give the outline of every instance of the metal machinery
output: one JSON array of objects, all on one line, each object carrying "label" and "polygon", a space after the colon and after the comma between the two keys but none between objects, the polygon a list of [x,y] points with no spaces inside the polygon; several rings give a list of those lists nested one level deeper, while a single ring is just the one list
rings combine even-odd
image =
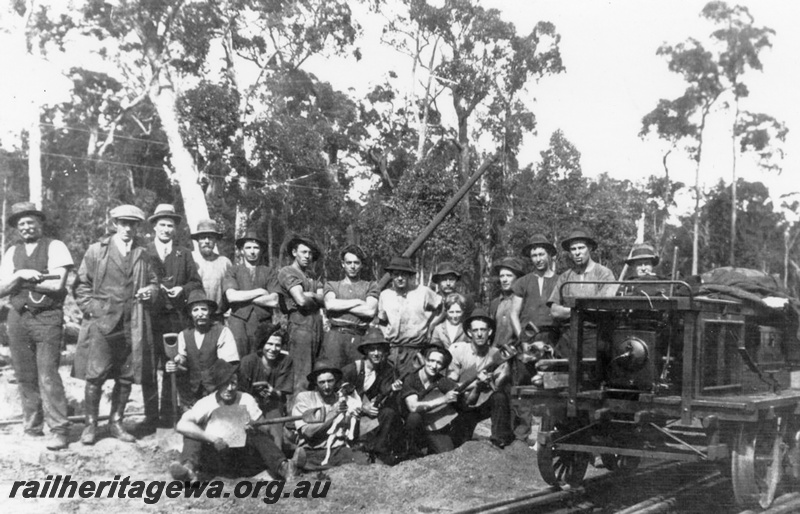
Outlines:
[{"label": "metal machinery", "polygon": [[695,296],[686,282],[663,282],[660,295],[572,298],[566,302],[572,309],[569,334],[569,358],[541,360],[536,364],[544,385],[515,387],[512,393],[515,404],[529,403],[542,419],[539,437],[538,463],[541,475],[550,485],[581,483],[591,458],[598,455],[609,470],[622,471],[636,467],[642,458],[688,461],[716,461],[730,476],[738,503],[768,507],[778,491],[800,478],[800,348],[790,326],[788,308],[775,309],[752,302]]}]

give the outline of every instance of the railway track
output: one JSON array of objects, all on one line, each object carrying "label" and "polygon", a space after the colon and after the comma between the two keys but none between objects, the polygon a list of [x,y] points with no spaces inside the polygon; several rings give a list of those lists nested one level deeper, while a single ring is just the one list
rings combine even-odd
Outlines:
[{"label": "railway track", "polygon": [[[723,512],[715,508],[721,505],[712,498],[730,497],[729,479],[707,466],[665,463],[622,474],[610,473],[586,480],[581,486],[552,487],[530,492],[514,498],[485,504],[461,511],[457,514],[489,513],[494,514],[529,513],[554,514],[598,513],[612,512],[624,514],[651,514],[671,512]],[[633,495],[631,484],[639,484],[641,492]],[[680,477],[692,476],[688,482]],[[800,503],[800,495],[795,499]],[[775,512],[794,512],[787,510]]]}]

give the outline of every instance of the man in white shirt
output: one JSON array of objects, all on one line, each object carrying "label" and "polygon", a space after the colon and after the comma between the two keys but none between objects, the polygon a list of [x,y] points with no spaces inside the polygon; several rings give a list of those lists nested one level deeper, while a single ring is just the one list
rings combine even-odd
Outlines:
[{"label": "man in white shirt", "polygon": [[[285,456],[268,435],[251,424],[262,419],[261,411],[256,401],[250,394],[238,392],[238,377],[235,366],[220,359],[207,371],[208,381],[214,387],[214,392],[202,398],[182,416],[176,428],[179,433],[183,435],[183,447],[180,460],[171,463],[169,469],[173,479],[193,482],[197,480],[203,458],[220,457],[236,465],[240,463],[249,455],[258,454],[267,470],[274,478],[291,481],[296,479],[297,474],[293,461],[285,458]],[[242,448],[230,448],[231,442],[207,429],[209,422],[220,408],[239,406],[245,411],[246,442]]]},{"label": "man in white shirt", "polygon": [[58,371],[61,347],[63,319],[63,302],[66,295],[66,276],[74,261],[64,243],[58,240],[42,237],[42,226],[46,216],[32,203],[25,202],[12,205],[7,225],[16,229],[21,241],[9,248],[0,265],[0,297],[10,296],[11,308],[8,317],[9,344],[23,410],[24,433],[41,437],[43,424],[46,420],[54,438],[46,445],[53,450],[67,448],[68,442],[69,422],[67,418],[67,402],[62,381]]},{"label": "man in white shirt", "polygon": [[216,302],[219,310],[213,315],[217,321],[222,321],[223,315],[227,308],[227,301],[224,294],[223,284],[226,274],[233,265],[230,259],[217,253],[216,248],[223,235],[214,220],[207,219],[198,221],[196,229],[191,236],[197,243],[197,250],[191,254],[196,264],[207,297]]}]

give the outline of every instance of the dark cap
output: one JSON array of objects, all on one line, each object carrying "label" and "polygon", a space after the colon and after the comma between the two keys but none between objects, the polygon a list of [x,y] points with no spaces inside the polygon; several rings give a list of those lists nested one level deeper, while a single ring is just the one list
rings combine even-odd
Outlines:
[{"label": "dark cap", "polygon": [[205,378],[207,383],[210,383],[215,391],[226,385],[237,371],[237,366],[231,364],[223,359],[217,359],[211,367],[202,372]]},{"label": "dark cap", "polygon": [[462,325],[466,333],[469,329],[470,323],[474,320],[482,320],[487,322],[492,330],[494,331],[496,327],[495,321],[482,306],[477,306],[473,311],[463,322]]},{"label": "dark cap", "polygon": [[46,218],[43,212],[37,209],[34,203],[30,202],[20,202],[12,205],[11,208],[11,213],[8,218],[7,221],[8,226],[15,227],[19,219],[28,215],[34,215],[40,218],[43,223]]},{"label": "dark cap", "polygon": [[319,375],[325,373],[331,373],[335,376],[336,380],[340,380],[342,377],[342,371],[338,368],[327,362],[323,361],[317,361],[314,365],[312,372],[307,375],[307,380],[309,385],[309,389],[316,386],[316,381]]},{"label": "dark cap", "polygon": [[522,248],[521,255],[527,259],[530,258],[530,253],[533,248],[538,247],[544,248],[551,256],[555,256],[557,252],[555,245],[548,241],[548,239],[542,234],[538,233],[533,235],[527,244]]},{"label": "dark cap", "polygon": [[407,257],[399,256],[394,256],[391,260],[389,265],[385,266],[385,270],[388,272],[393,271],[405,271],[411,273],[416,273],[416,269],[413,267],[411,259]]},{"label": "dark cap", "polygon": [[240,249],[246,241],[255,241],[261,246],[262,250],[267,248],[267,242],[258,235],[257,231],[253,230],[248,230],[243,236],[235,240],[235,246]]},{"label": "dark cap", "polygon": [[437,265],[432,276],[432,281],[437,284],[443,277],[450,274],[455,275],[459,280],[462,275],[456,268],[455,263],[451,262],[442,262]]},{"label": "dark cap", "polygon": [[361,342],[357,347],[357,350],[363,355],[365,355],[370,347],[379,346],[388,351],[390,350],[390,343],[386,339],[381,329],[372,325],[368,330]]},{"label": "dark cap", "polygon": [[597,249],[597,243],[589,230],[581,228],[576,228],[571,231],[567,237],[561,243],[562,250],[569,251],[569,250],[572,243],[577,240],[585,240],[592,250]]},{"label": "dark cap", "polygon": [[514,273],[519,277],[525,275],[525,265],[518,257],[505,257],[495,262],[492,268],[492,273],[497,276],[503,268],[508,269]]},{"label": "dark cap", "polygon": [[218,307],[217,303],[213,300],[207,297],[205,293],[202,288],[200,289],[195,289],[190,292],[185,307],[187,311],[191,311],[192,305],[199,303],[205,303],[209,306],[209,310],[213,313],[217,311]]},{"label": "dark cap", "polygon": [[316,260],[320,257],[322,253],[317,243],[309,236],[298,234],[294,234],[288,238],[285,247],[287,256],[291,257],[294,250],[298,245],[302,244],[308,247],[312,253],[312,259]]}]

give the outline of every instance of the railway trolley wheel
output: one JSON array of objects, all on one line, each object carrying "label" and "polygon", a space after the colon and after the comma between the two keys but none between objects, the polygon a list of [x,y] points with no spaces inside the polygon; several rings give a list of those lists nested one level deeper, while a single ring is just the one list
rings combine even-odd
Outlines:
[{"label": "railway trolley wheel", "polygon": [[641,461],[641,457],[612,454],[601,454],[601,459],[603,464],[609,471],[616,472],[632,471],[638,467]]},{"label": "railway trolley wheel", "polygon": [[783,474],[783,463],[787,448],[784,438],[786,430],[785,418],[777,418],[776,420],[764,421],[754,424],[745,424],[741,426],[731,457],[731,474],[733,489],[736,501],[742,505],[759,505],[763,508],[768,508],[774,499]]},{"label": "railway trolley wheel", "polygon": [[537,457],[539,470],[541,475],[545,482],[551,485],[564,485],[562,484],[576,485],[581,483],[587,470],[591,455],[586,453],[560,450],[553,449],[552,445],[541,445]]}]

